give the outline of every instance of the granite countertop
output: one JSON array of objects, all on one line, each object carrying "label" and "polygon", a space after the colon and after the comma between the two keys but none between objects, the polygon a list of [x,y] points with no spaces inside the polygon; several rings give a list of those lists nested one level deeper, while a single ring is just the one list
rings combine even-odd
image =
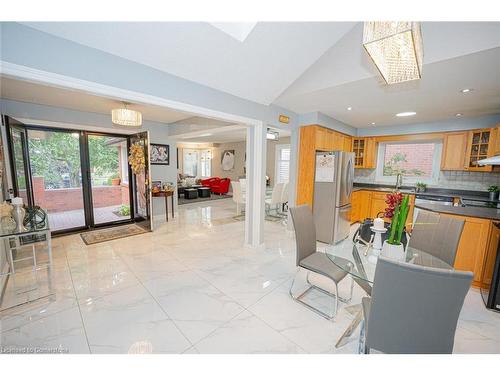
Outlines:
[{"label": "granite countertop", "polygon": [[415,207],[421,209],[439,213],[440,213],[480,218],[492,220],[500,220],[500,209],[491,208],[485,207],[471,207],[451,206],[432,204],[424,203],[420,203],[415,205]]},{"label": "granite countertop", "polygon": [[[500,200],[490,200],[488,192],[449,189],[433,188],[429,188],[424,192],[416,192],[414,188],[412,187],[403,186],[400,190],[404,194],[412,194],[424,196],[437,196],[451,198],[459,198],[469,200],[484,202],[489,202],[495,204],[500,204]],[[353,191],[366,190],[385,192],[392,192],[395,188],[389,185],[367,184],[355,183]]]}]

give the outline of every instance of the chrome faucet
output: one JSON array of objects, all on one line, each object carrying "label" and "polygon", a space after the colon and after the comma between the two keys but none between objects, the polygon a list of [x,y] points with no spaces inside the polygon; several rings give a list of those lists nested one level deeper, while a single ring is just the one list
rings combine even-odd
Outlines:
[{"label": "chrome faucet", "polygon": [[399,190],[402,186],[403,182],[403,175],[400,173],[398,173],[396,177],[396,181],[395,190]]}]

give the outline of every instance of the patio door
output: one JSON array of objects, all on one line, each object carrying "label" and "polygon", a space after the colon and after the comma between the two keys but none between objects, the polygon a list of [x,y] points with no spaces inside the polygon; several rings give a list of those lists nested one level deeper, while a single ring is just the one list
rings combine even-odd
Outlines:
[{"label": "patio door", "polygon": [[[29,206],[37,205],[47,211],[51,230],[55,234],[87,229],[102,226],[136,221],[148,230],[152,230],[152,207],[150,166],[149,157],[149,133],[145,132],[132,135],[108,134],[66,129],[39,127],[22,124],[11,118],[5,117],[9,139],[9,151],[14,194],[23,198],[24,203]],[[129,164],[129,151],[132,145],[135,152],[136,158],[140,158],[140,167],[133,170]]]},{"label": "patio door", "polygon": [[88,157],[88,172],[91,198],[90,201],[91,208],[90,216],[91,226],[99,226],[131,220],[132,216],[131,214],[129,180],[128,149],[128,137],[124,136],[93,133],[86,133],[86,140],[87,151],[85,156]]}]

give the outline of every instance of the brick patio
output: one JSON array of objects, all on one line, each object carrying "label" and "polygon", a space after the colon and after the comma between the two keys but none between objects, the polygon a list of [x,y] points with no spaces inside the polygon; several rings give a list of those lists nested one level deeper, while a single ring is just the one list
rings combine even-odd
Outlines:
[{"label": "brick patio", "polygon": [[[72,210],[60,212],[54,212],[49,210],[49,224],[52,231],[68,229],[83,226],[85,225],[84,210],[82,209],[75,210]],[[120,206],[119,204],[114,206],[102,207],[94,209],[94,219],[96,224],[104,223],[119,220],[130,218],[130,216],[121,216],[113,213],[119,210]]]}]

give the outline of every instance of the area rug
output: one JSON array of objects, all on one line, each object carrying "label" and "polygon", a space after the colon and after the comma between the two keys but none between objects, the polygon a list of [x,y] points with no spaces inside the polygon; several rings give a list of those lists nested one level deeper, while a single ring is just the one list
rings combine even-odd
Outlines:
[{"label": "area rug", "polygon": [[183,198],[185,197],[178,198],[178,205],[196,203],[219,200],[223,199],[232,198],[232,196],[228,194],[224,195],[222,195],[212,194],[211,197],[204,198],[188,199]]},{"label": "area rug", "polygon": [[130,224],[126,225],[103,229],[91,231],[92,232],[81,233],[80,235],[82,239],[86,245],[90,245],[94,244],[113,240],[130,236],[142,234],[149,232],[142,227],[136,224]]}]

